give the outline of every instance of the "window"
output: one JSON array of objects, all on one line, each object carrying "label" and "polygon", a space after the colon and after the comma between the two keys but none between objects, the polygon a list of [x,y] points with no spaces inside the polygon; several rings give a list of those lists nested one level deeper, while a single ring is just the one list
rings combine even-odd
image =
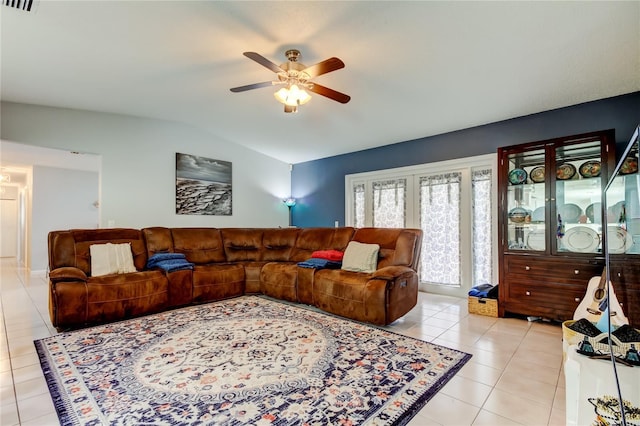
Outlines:
[{"label": "window", "polygon": [[370,226],[381,227],[415,227],[423,230],[422,250],[419,274],[421,290],[463,296],[471,286],[483,283],[497,283],[494,275],[497,252],[495,241],[497,210],[495,183],[496,155],[488,155],[381,171],[363,173],[345,176],[346,225],[358,227]]}]

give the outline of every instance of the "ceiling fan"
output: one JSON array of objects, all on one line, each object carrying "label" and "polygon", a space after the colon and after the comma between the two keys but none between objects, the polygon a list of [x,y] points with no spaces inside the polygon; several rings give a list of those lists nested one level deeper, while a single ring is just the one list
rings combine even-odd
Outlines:
[{"label": "ceiling fan", "polygon": [[308,67],[298,61],[301,52],[293,48],[285,52],[288,61],[278,66],[258,53],[252,52],[246,52],[242,54],[277,74],[277,80],[269,81],[231,88],[232,92],[236,93],[269,86],[283,85],[274,95],[278,101],[284,104],[284,112],[289,113],[296,113],[299,105],[303,105],[312,98],[306,91],[307,90],[341,103],[345,104],[350,101],[350,96],[311,81],[312,78],[346,67],[340,58],[333,57]]}]

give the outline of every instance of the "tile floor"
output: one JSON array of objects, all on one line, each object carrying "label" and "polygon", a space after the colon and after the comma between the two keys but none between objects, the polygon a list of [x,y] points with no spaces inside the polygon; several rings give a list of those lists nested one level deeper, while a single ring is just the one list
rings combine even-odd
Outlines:
[{"label": "tile floor", "polygon": [[[461,350],[473,354],[472,358],[463,368],[409,423],[413,426],[450,425],[565,425],[564,375],[562,369],[562,334],[560,325],[512,318],[500,319],[468,314],[467,300],[430,294],[420,293],[418,306],[409,314],[388,327],[393,331]],[[20,268],[16,268],[14,259],[0,259],[1,344],[0,349],[0,424],[4,426],[21,425],[59,425],[32,341],[56,333],[48,317],[47,283],[44,276],[29,276]]]}]

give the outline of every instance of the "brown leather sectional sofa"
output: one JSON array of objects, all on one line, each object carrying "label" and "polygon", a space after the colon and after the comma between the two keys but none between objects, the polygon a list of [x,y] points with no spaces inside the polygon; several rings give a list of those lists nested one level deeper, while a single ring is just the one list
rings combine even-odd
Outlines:
[{"label": "brown leather sectional sofa", "polygon": [[[418,281],[417,272],[423,231],[416,229],[350,228],[177,228],[151,227],[139,230],[125,228],[52,231],[48,235],[50,310],[51,323],[60,330],[120,320],[192,304],[209,302],[254,293],[261,293],[274,298],[311,305],[331,313],[356,320],[381,325],[389,324],[409,312],[417,303]],[[380,245],[377,269],[374,273],[355,272],[338,269],[312,269],[299,267],[297,263],[309,259],[315,250],[344,250],[351,240],[363,243],[375,243]],[[130,243],[137,272],[97,276],[91,276],[90,245],[105,243]],[[147,260],[153,253],[183,253],[188,261],[195,264],[194,268],[169,272],[146,269]]]}]

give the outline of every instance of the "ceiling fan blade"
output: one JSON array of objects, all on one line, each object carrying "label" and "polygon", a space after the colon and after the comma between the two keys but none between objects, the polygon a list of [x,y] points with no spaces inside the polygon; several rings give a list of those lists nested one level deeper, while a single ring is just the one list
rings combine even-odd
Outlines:
[{"label": "ceiling fan blade", "polygon": [[287,71],[282,68],[261,55],[255,52],[244,52],[243,55],[255,61],[260,64],[276,73],[285,72]]},{"label": "ceiling fan blade", "polygon": [[351,99],[350,96],[318,84],[315,83],[310,84],[308,89],[313,92],[331,99],[344,104],[348,103]]},{"label": "ceiling fan blade", "polygon": [[314,65],[308,67],[302,71],[310,76],[311,78],[337,70],[345,67],[343,61],[336,57],[333,57],[318,63]]},{"label": "ceiling fan blade", "polygon": [[235,93],[265,87],[274,85],[272,81],[267,81],[265,82],[257,83],[248,85],[231,88],[230,90]]}]

